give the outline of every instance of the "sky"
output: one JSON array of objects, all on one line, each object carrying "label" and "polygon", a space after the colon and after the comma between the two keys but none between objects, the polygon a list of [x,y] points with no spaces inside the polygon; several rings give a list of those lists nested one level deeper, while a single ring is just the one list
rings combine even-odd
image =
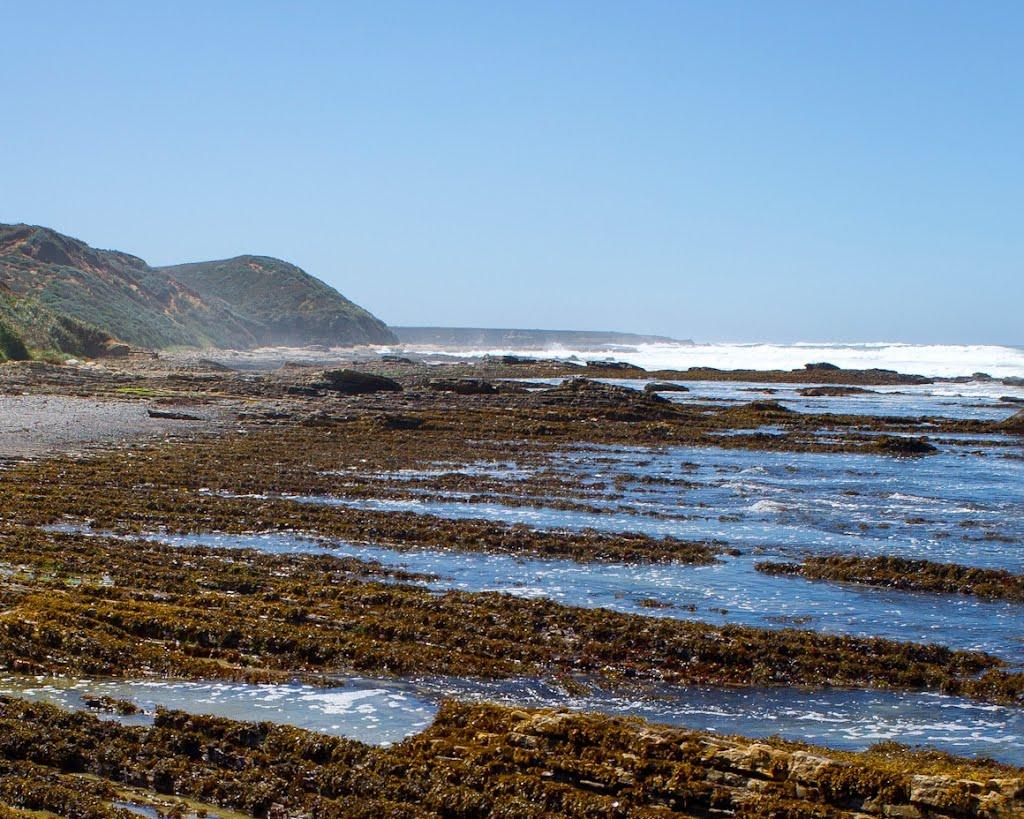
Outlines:
[{"label": "sky", "polygon": [[293,261],[392,324],[602,329],[657,333],[703,341],[888,341],[1024,344],[1024,2],[938,0],[515,2],[125,2],[1,2],[0,221],[47,225],[101,247],[126,250],[156,265],[260,253]]}]

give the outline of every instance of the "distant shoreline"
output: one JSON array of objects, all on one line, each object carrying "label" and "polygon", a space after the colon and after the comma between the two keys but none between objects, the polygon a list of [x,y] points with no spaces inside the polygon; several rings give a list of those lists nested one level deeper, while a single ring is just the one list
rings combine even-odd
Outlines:
[{"label": "distant shoreline", "polygon": [[487,328],[424,326],[388,326],[402,344],[431,345],[446,347],[472,347],[491,346],[496,347],[515,346],[521,349],[543,350],[555,346],[564,346],[582,350],[603,349],[608,346],[654,344],[693,345],[693,340],[681,340],[666,336],[610,331],[553,330],[515,328]]}]

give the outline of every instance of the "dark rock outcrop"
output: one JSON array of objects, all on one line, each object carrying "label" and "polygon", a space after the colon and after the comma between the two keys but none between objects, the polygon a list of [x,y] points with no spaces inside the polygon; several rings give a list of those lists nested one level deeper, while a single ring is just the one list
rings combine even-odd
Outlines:
[{"label": "dark rock outcrop", "polygon": [[394,380],[381,376],[347,369],[325,371],[322,375],[322,380],[313,386],[320,389],[351,395],[381,392],[399,392],[403,390],[402,386]]},{"label": "dark rock outcrop", "polygon": [[868,394],[877,392],[869,389],[851,386],[834,385],[817,387],[803,388],[797,391],[801,396],[810,397],[839,397],[857,394]]},{"label": "dark rock outcrop", "polygon": [[441,392],[451,392],[461,395],[488,395],[497,393],[498,389],[493,383],[484,379],[464,378],[442,378],[430,380],[427,385],[429,389]]},{"label": "dark rock outcrop", "polygon": [[1004,431],[1016,434],[1024,434],[1024,409],[1001,423],[999,427]]},{"label": "dark rock outcrop", "polygon": [[934,454],[939,451],[936,447],[923,438],[908,437],[891,435],[881,435],[875,441],[873,449],[881,453],[902,457],[910,457]]},{"label": "dark rock outcrop", "polygon": [[609,419],[623,421],[649,421],[677,417],[679,407],[659,395],[617,385],[611,385],[585,378],[575,377],[564,381],[556,387],[539,392],[536,397],[542,404],[577,408],[583,408],[600,413]]},{"label": "dark rock outcrop", "polygon": [[644,368],[627,362],[617,361],[587,360],[586,364],[588,368],[617,371],[632,372],[647,372]]}]

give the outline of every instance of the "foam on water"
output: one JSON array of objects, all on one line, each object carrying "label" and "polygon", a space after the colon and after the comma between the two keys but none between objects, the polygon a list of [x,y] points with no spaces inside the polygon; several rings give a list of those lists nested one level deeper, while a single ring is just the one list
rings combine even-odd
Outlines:
[{"label": "foam on water", "polygon": [[423,730],[430,724],[436,711],[436,700],[416,696],[405,685],[353,676],[345,680],[343,688],[324,689],[306,685],[257,685],[215,681],[200,682],[161,680],[80,680],[61,678],[0,677],[0,692],[80,710],[86,709],[85,696],[104,696],[132,701],[146,712],[125,717],[103,714],[97,715],[131,724],[149,724],[157,706],[244,721],[271,721],[330,734],[352,737],[372,744],[387,744]]},{"label": "foam on water", "polygon": [[1024,646],[1019,625],[1024,621],[1024,605],[982,600],[967,596],[926,594],[852,585],[814,582],[795,577],[765,575],[755,570],[754,563],[767,557],[786,558],[787,553],[767,551],[724,558],[712,566],[602,564],[427,549],[399,551],[378,546],[322,542],[286,534],[240,535],[204,535],[154,535],[158,539],[175,545],[202,545],[229,548],[252,548],[274,553],[325,553],[377,561],[384,565],[439,577],[426,585],[439,591],[501,592],[520,597],[550,599],[566,605],[606,609],[639,615],[772,628],[801,628],[839,634],[941,644],[957,649],[986,651],[1024,665]]},{"label": "foam on water", "polygon": [[953,697],[928,694],[835,690],[811,691],[794,689],[663,687],[650,691],[618,693],[592,688],[585,694],[570,694],[558,686],[530,677],[506,682],[437,677],[401,681],[353,677],[345,679],[343,687],[324,689],[300,685],[257,685],[223,682],[84,680],[60,678],[0,677],[0,692],[86,711],[85,696],[105,696],[129,700],[144,708],[147,714],[125,717],[103,714],[98,716],[131,724],[148,725],[157,706],[242,720],[275,722],[376,744],[390,744],[428,728],[442,698],[495,702],[518,707],[556,707],[621,716],[639,716],[658,723],[756,737],[773,735],[856,751],[883,739],[933,747],[955,753],[983,755],[1014,764],[1024,764],[1024,710],[979,704]]},{"label": "foam on water", "polygon": [[[772,452],[694,447],[655,449],[593,447],[562,452],[552,463],[551,470],[579,478],[585,485],[612,482],[624,493],[620,504],[608,504],[608,513],[514,505],[510,502],[471,502],[458,493],[448,493],[447,499],[406,498],[291,497],[298,502],[332,504],[387,511],[403,511],[466,519],[481,518],[550,529],[593,529],[695,539],[722,539],[736,546],[778,548],[795,552],[888,554],[1024,572],[1024,462],[1012,449],[944,450],[939,455],[913,460],[874,455]],[[685,486],[644,483],[645,478],[686,479]],[[587,497],[590,506],[601,503]]]},{"label": "foam on water", "polygon": [[1024,376],[1024,348],[990,345],[918,345],[893,342],[851,343],[805,343],[791,344],[747,343],[686,344],[682,343],[656,343],[631,346],[611,345],[605,350],[582,350],[553,346],[544,350],[511,348],[443,349],[428,347],[404,346],[404,352],[428,357],[435,352],[455,353],[466,356],[502,355],[541,356],[566,360],[611,360],[627,362],[650,370],[669,369],[682,370],[691,367],[711,367],[723,369],[787,370],[804,368],[805,363],[827,361],[844,368],[866,369],[879,368],[937,377],[957,377],[982,372],[998,378]]},{"label": "foam on water", "polygon": [[[798,391],[826,384],[674,380],[669,383],[687,387],[687,392],[667,391],[660,394],[672,402],[681,404],[715,402],[724,405],[770,399],[798,412],[899,417],[918,417],[923,416],[1002,421],[1021,409],[1020,404],[999,400],[1005,397],[1024,401],[1024,387],[1004,385],[1000,382],[938,383],[934,384],[866,387],[870,392],[849,394],[844,396],[804,396]],[[602,382],[641,390],[652,381],[629,379],[596,379]],[[559,378],[519,379],[543,387],[559,385],[565,379]]]}]

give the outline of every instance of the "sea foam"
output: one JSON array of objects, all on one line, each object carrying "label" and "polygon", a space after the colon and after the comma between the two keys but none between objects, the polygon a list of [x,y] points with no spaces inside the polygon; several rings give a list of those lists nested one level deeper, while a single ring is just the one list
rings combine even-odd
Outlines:
[{"label": "sea foam", "polygon": [[405,352],[426,356],[437,352],[458,353],[468,356],[501,355],[539,356],[578,361],[607,359],[631,363],[649,370],[706,367],[725,369],[789,370],[802,368],[806,363],[827,361],[841,367],[862,369],[879,368],[938,377],[954,377],[983,372],[997,378],[1024,377],[1024,348],[992,345],[925,345],[888,342],[851,343],[823,343],[801,342],[794,344],[751,343],[716,343],[712,344],[658,343],[623,346],[611,345],[605,350],[578,350],[555,346],[542,351],[510,348],[500,349],[446,349],[410,346],[403,348]]}]

